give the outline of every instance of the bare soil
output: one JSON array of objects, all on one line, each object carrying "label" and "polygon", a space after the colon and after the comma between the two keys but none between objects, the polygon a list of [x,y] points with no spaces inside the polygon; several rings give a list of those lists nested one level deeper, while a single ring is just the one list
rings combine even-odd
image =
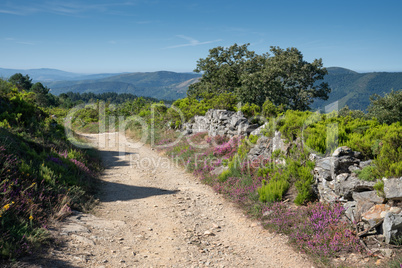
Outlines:
[{"label": "bare soil", "polygon": [[209,187],[200,183],[196,178],[148,146],[134,148],[133,144],[125,144],[125,153],[120,152],[122,148],[117,146],[125,139],[115,133],[85,135],[94,145],[98,147],[106,168],[101,178],[102,182],[100,198],[100,203],[91,214],[76,212],[58,224],[52,233],[60,242],[45,255],[35,259],[17,263],[17,267],[238,267],[313,267],[304,254],[300,254],[287,245],[287,237],[264,230],[259,223],[249,219],[236,206],[217,194]]}]

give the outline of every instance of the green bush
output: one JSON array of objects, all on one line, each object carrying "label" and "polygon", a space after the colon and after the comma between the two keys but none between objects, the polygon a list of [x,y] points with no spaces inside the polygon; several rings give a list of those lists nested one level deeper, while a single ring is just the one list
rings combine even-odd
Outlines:
[{"label": "green bush", "polygon": [[377,118],[380,123],[391,124],[397,122],[401,122],[402,114],[402,89],[397,91],[392,90],[391,93],[387,94],[383,97],[376,94],[370,97],[370,104],[368,108],[369,116]]},{"label": "green bush", "polygon": [[289,188],[289,183],[286,179],[282,177],[277,173],[272,179],[268,182],[265,180],[262,181],[262,187],[257,190],[259,195],[259,200],[262,202],[267,202],[271,203],[274,202],[281,201],[283,196]]},{"label": "green bush", "polygon": [[358,176],[359,179],[366,181],[374,181],[376,180],[376,176],[375,171],[376,173],[376,167],[372,166],[367,166],[362,169],[363,170],[358,170],[354,171]]},{"label": "green bush", "polygon": [[374,163],[377,168],[377,177],[402,177],[402,127],[399,122],[391,125],[387,130],[387,131],[382,139],[382,144],[379,155],[377,157],[374,161]]},{"label": "green bush", "polygon": [[385,198],[384,187],[384,182],[381,180],[380,180],[373,186],[376,191],[378,196]]}]

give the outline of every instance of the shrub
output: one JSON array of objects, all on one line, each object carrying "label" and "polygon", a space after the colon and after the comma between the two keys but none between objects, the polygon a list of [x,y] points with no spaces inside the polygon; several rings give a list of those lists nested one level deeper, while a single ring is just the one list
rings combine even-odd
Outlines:
[{"label": "shrub", "polygon": [[370,104],[368,108],[369,116],[375,117],[381,123],[391,124],[397,122],[401,122],[402,114],[402,89],[397,91],[392,90],[391,93],[387,94],[383,97],[376,94],[370,97]]},{"label": "shrub", "polygon": [[290,241],[296,245],[298,249],[305,253],[308,253],[321,259],[325,260],[329,258],[338,256],[342,253],[348,252],[363,251],[358,238],[352,232],[347,224],[343,222],[341,217],[344,212],[343,204],[335,204],[335,205],[319,203],[312,203],[305,207],[291,208],[282,203],[276,203],[265,209],[269,212],[264,222],[264,226],[274,229],[289,236]]},{"label": "shrub", "polygon": [[384,187],[384,182],[382,180],[378,180],[378,182],[373,186],[376,191],[378,196],[385,198]]},{"label": "shrub", "polygon": [[376,180],[375,171],[376,173],[376,168],[373,166],[367,166],[362,169],[363,170],[358,170],[354,171],[358,176],[359,179],[366,181],[374,181]]},{"label": "shrub", "polygon": [[281,201],[283,196],[289,188],[289,183],[286,178],[280,176],[278,172],[272,179],[268,182],[265,180],[262,181],[262,187],[257,190],[259,195],[259,200],[262,202],[267,202],[271,203],[274,202]]}]

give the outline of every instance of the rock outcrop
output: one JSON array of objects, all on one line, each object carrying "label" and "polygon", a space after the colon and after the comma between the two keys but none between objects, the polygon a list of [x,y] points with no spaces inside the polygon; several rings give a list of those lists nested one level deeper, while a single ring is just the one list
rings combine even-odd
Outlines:
[{"label": "rock outcrop", "polygon": [[202,132],[208,132],[209,136],[223,135],[232,136],[238,135],[239,136],[246,135],[250,133],[260,126],[256,124],[251,124],[241,111],[237,112],[230,111],[224,110],[219,110],[211,109],[203,116],[196,116],[189,122],[184,124],[183,127],[187,134]]}]

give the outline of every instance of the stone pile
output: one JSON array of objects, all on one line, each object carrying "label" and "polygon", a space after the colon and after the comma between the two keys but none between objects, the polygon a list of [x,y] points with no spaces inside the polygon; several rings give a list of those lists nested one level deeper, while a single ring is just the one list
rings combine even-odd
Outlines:
[{"label": "stone pile", "polygon": [[[256,145],[249,151],[247,156],[249,160],[253,161],[253,160],[258,158],[269,159],[272,157],[272,153],[277,150],[282,150],[286,155],[289,147],[290,146],[283,141],[285,140],[281,138],[281,134],[279,131],[275,131],[274,137],[271,138],[264,136],[259,135],[262,136],[258,139]],[[255,133],[256,132],[252,132],[251,134]]]},{"label": "stone pile", "polygon": [[196,116],[189,122],[184,124],[183,128],[186,134],[191,134],[201,132],[208,132],[208,136],[225,135],[232,137],[236,135],[240,136],[247,135],[251,132],[260,126],[256,124],[251,124],[241,111],[236,112],[224,110],[209,109],[204,116]]},{"label": "stone pile", "polygon": [[374,188],[375,182],[361,180],[354,171],[362,169],[371,164],[371,160],[365,161],[361,161],[361,153],[352,151],[350,148],[344,146],[336,149],[332,156],[323,158],[313,155],[310,157],[316,161],[316,166],[314,170],[315,188],[321,202],[343,202],[347,218],[352,222],[363,222],[365,230],[376,229],[385,237],[385,242],[389,243],[394,239],[402,238],[402,209],[398,207],[398,203],[402,198],[402,178],[396,179],[383,179],[384,183],[384,194],[379,194]]}]

